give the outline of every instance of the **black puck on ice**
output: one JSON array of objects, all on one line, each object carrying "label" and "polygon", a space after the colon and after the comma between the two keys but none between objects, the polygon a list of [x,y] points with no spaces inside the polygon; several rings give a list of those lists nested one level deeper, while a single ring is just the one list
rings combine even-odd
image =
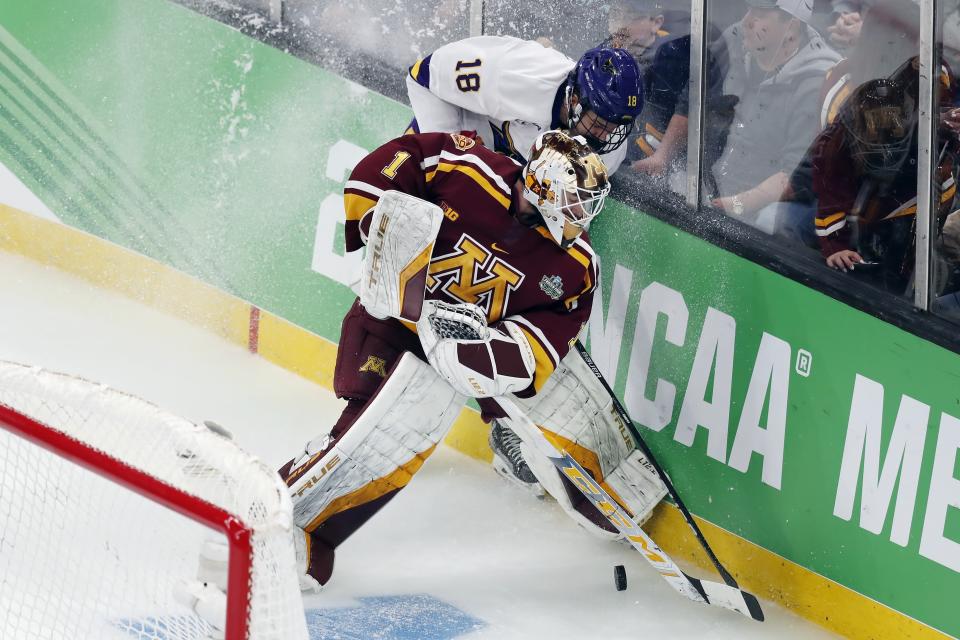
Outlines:
[{"label": "black puck on ice", "polygon": [[627,579],[624,565],[616,565],[614,568],[614,578],[617,591],[624,591],[627,587]]}]

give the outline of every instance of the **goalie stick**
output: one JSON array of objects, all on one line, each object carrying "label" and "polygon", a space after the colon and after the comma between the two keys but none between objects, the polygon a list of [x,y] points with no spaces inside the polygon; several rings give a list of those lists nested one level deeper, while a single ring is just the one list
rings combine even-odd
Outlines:
[{"label": "goalie stick", "polygon": [[617,529],[633,547],[637,549],[662,577],[678,592],[693,601],[714,605],[735,611],[755,620],[762,621],[764,616],[756,597],[734,585],[702,580],[690,576],[681,570],[671,558],[637,525],[626,511],[565,451],[549,440],[535,424],[510,400],[501,396],[495,399],[508,415],[508,423],[525,442],[550,460],[573,484]]},{"label": "goalie stick", "polygon": [[[615,409],[621,420],[627,427],[642,452],[647,458],[662,479],[670,495],[700,544],[724,581],[729,587],[740,589],[737,582],[721,563],[707,541],[696,522],[679,495],[668,475],[660,465],[643,439],[639,431],[583,344],[579,340],[574,344],[577,351],[609,395]],[[760,617],[752,616],[756,619],[763,620],[763,615],[757,604],[757,611]]]}]

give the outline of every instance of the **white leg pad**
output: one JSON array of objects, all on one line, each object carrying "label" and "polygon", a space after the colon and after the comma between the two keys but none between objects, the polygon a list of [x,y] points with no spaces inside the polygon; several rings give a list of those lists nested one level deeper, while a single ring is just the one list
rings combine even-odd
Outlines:
[{"label": "white leg pad", "polygon": [[310,453],[321,445],[310,443],[305,454],[293,466],[291,475],[306,464],[312,465],[290,488],[293,503],[294,523],[303,529],[312,530],[311,523],[353,505],[368,502],[371,494],[384,494],[393,489],[405,486],[429,453],[442,439],[466,402],[465,396],[459,394],[427,364],[406,352],[344,437],[318,460]]},{"label": "white leg pad", "polygon": [[[638,450],[631,434],[613,407],[613,401],[576,350],[571,350],[537,395],[528,399],[515,398],[515,401],[534,423],[596,454],[603,477],[598,479],[616,495],[638,523],[646,521],[656,505],[667,493],[666,487],[642,452]],[[546,489],[563,505],[570,501],[551,489],[549,477],[558,476],[553,466],[548,460],[537,461],[538,455],[525,452],[525,459]]]}]

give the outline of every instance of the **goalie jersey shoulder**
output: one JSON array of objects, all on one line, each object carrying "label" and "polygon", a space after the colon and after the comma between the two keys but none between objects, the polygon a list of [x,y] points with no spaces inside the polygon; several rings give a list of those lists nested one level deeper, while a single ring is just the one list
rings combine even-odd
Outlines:
[{"label": "goalie jersey shoulder", "polygon": [[474,132],[432,133],[401,136],[376,149],[357,164],[344,188],[344,205],[346,217],[346,251],[355,251],[364,245],[362,222],[385,191],[396,190],[443,206],[444,194],[458,192],[457,200],[468,200],[473,206],[507,210],[510,206],[513,185],[520,173],[520,166],[512,160],[485,148],[476,138]]}]

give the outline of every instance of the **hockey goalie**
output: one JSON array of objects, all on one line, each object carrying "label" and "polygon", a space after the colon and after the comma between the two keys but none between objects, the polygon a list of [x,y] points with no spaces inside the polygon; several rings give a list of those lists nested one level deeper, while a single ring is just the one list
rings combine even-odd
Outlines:
[{"label": "hockey goalie", "polygon": [[[484,147],[472,132],[413,134],[386,143],[359,162],[344,187],[346,251],[366,249],[359,296],[343,320],[334,380],[335,393],[348,403],[328,434],[316,438],[279,470],[292,495],[301,586],[317,588],[331,580],[335,549],[404,488],[439,444],[469,397],[477,399],[487,420],[504,415],[495,398],[508,395],[522,403],[528,415],[599,480],[635,519],[643,521],[666,492],[612,412],[608,395],[581,382],[594,377],[577,373],[576,351],[564,359],[588,318],[600,269],[585,229],[603,207],[609,188],[605,166],[583,139],[552,130],[537,137],[525,166]],[[606,520],[546,461],[527,454],[542,484],[583,525],[600,532]]]}]

